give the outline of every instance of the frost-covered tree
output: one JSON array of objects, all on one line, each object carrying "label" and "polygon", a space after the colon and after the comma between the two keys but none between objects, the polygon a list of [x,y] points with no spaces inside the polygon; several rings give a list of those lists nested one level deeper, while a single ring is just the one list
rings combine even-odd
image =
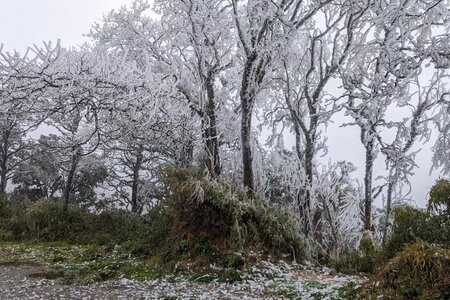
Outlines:
[{"label": "frost-covered tree", "polygon": [[0,194],[5,193],[8,182],[12,177],[17,168],[27,157],[25,151],[30,144],[26,140],[26,134],[27,130],[26,125],[20,115],[7,110],[4,111],[0,112]]},{"label": "frost-covered tree", "polygon": [[11,197],[13,201],[35,201],[44,198],[53,198],[58,196],[61,192],[64,184],[59,161],[55,155],[56,154],[41,143],[37,142],[32,145],[27,151],[29,159],[20,163],[12,176],[12,183],[16,186],[13,191]]},{"label": "frost-covered tree", "polygon": [[372,230],[371,220],[373,196],[372,178],[373,174],[373,164],[381,142],[381,129],[390,124],[386,118],[386,111],[393,103],[407,95],[408,81],[418,75],[427,59],[431,60],[437,68],[446,67],[448,51],[444,45],[444,41],[449,40],[447,34],[437,35],[432,34],[433,30],[445,30],[448,25],[449,11],[445,1],[406,1],[379,2],[371,6],[371,12],[373,16],[367,38],[361,46],[356,48],[342,73],[345,88],[349,91],[349,100],[346,106],[347,114],[354,119],[353,125],[360,126],[360,140],[365,149],[365,172],[364,183],[365,189],[364,230]]},{"label": "frost-covered tree", "polygon": [[241,117],[241,139],[244,185],[248,190],[251,197],[256,191],[253,168],[252,133],[252,124],[253,110],[258,94],[263,88],[267,73],[271,71],[272,66],[279,58],[279,54],[283,48],[288,45],[292,34],[300,30],[323,8],[330,4],[331,0],[314,3],[300,1],[271,1],[265,0],[245,1],[232,0],[233,15],[236,29],[243,53],[243,59],[242,80],[239,88]]},{"label": "frost-covered tree", "polygon": [[[155,2],[156,10],[162,16],[159,25],[148,17],[150,7],[146,1],[134,1],[130,9],[124,8],[117,12],[112,12],[106,16],[103,22],[94,26],[90,34],[98,46],[118,51],[131,53],[131,59],[140,63],[144,61],[151,61],[152,72],[160,74],[161,83],[173,88],[173,94],[168,96],[186,104],[192,112],[191,121],[194,125],[197,121],[204,150],[206,166],[211,176],[215,177],[221,173],[220,152],[219,111],[230,96],[226,89],[223,74],[231,65],[231,51],[233,47],[230,37],[231,32],[222,30],[230,26],[231,19],[224,6],[225,1],[205,1],[201,0],[183,1],[165,1],[161,0]],[[192,146],[187,145],[186,151]],[[193,161],[192,156],[188,161]],[[196,141],[190,141],[191,145]]]},{"label": "frost-covered tree", "polygon": [[439,109],[433,120],[438,130],[438,137],[433,147],[433,155],[432,160],[433,164],[433,168],[441,168],[444,174],[450,174],[450,93],[447,84],[446,91],[441,94],[439,101]]},{"label": "frost-covered tree", "polygon": [[158,174],[161,167],[168,164],[186,166],[183,147],[191,138],[186,139],[191,133],[190,127],[185,128],[180,126],[185,116],[185,107],[176,102],[171,104],[152,98],[152,94],[142,91],[134,96],[128,95],[126,104],[120,103],[121,109],[110,113],[110,122],[104,125],[103,152],[109,168],[109,175],[108,184],[113,190],[112,198],[130,208],[132,213],[141,213],[145,207],[150,207],[154,198],[159,198],[157,190],[161,187]]},{"label": "frost-covered tree", "polygon": [[18,166],[27,159],[26,151],[30,143],[27,134],[34,130],[42,121],[42,116],[36,109],[36,102],[42,94],[45,88],[42,80],[33,75],[41,71],[51,62],[55,59],[57,51],[49,44],[45,44],[47,55],[42,56],[38,48],[29,49],[25,54],[4,52],[0,45],[0,194],[5,193],[8,181],[10,180]]},{"label": "frost-covered tree", "polygon": [[[11,195],[12,201],[36,201],[43,198],[53,198],[60,197],[64,193],[66,186],[65,179],[67,175],[66,162],[66,154],[61,151],[57,151],[49,145],[57,145],[60,138],[56,135],[43,136],[26,151],[30,159],[22,162],[14,173],[12,180],[15,187]],[[70,193],[72,203],[76,204],[83,207],[97,207],[101,204],[97,196],[98,194],[96,188],[105,180],[107,173],[103,161],[96,154],[91,154],[78,163],[76,171],[73,176]]]},{"label": "frost-covered tree", "polygon": [[[363,29],[367,21],[368,3],[358,2],[354,4],[343,5],[338,8],[334,7],[325,7],[318,11],[315,17],[304,30],[297,32],[289,46],[284,50],[279,69],[274,75],[274,104],[266,108],[265,117],[268,125],[275,129],[278,123],[283,122],[290,126],[295,137],[295,147],[299,168],[304,169],[306,176],[306,186],[299,186],[297,192],[298,205],[305,224],[304,232],[308,234],[311,230],[310,226],[312,215],[311,208],[313,200],[311,193],[314,183],[315,156],[322,150],[326,150],[325,137],[321,130],[330,122],[332,117],[340,108],[339,99],[345,95],[345,90],[335,91],[331,94],[328,85],[338,74],[340,68],[351,51],[357,44],[364,33]],[[274,131],[273,136],[279,136],[278,132]],[[305,43],[309,47],[304,47]]]},{"label": "frost-covered tree", "polygon": [[162,24],[166,38],[176,42],[171,42],[170,60],[176,68],[178,79],[177,86],[190,106],[200,119],[201,127],[201,133],[205,150],[207,168],[212,177],[220,175],[221,171],[220,155],[219,151],[220,143],[220,122],[218,114],[229,98],[227,85],[228,77],[226,73],[233,63],[234,47],[232,41],[234,37],[232,31],[223,29],[232,27],[232,21],[227,2],[222,0],[208,1],[203,0],[173,1],[160,0],[156,2],[158,9],[162,16]]},{"label": "frost-covered tree", "polygon": [[315,201],[314,214],[312,220],[313,231],[315,239],[311,247],[316,249],[316,253],[323,255],[328,259],[337,257],[341,252],[356,248],[358,242],[360,237],[359,230],[361,226],[361,222],[360,213],[361,191],[357,182],[350,176],[356,169],[354,165],[350,163],[342,161],[337,163],[324,166],[317,176],[317,183],[312,190]]},{"label": "frost-covered tree", "polygon": [[406,98],[400,99],[396,103],[399,108],[408,109],[410,114],[403,117],[401,121],[395,122],[391,121],[389,127],[396,131],[394,140],[388,144],[385,143],[381,145],[381,152],[385,155],[388,172],[386,198],[385,219],[383,229],[383,242],[387,237],[387,233],[392,206],[395,200],[393,197],[398,184],[402,185],[410,185],[409,178],[414,174],[414,170],[417,166],[415,162],[415,158],[417,153],[420,149],[412,151],[414,146],[419,142],[425,143],[430,140],[433,121],[437,116],[435,112],[445,95],[445,83],[448,78],[448,71],[441,70],[437,70],[429,82],[424,84],[420,80],[419,76],[411,80],[409,91]]},{"label": "frost-covered tree", "polygon": [[124,65],[122,57],[109,55],[105,52],[98,52],[87,49],[72,50],[60,49],[60,55],[40,73],[32,75],[43,79],[45,89],[45,94],[38,103],[41,110],[49,112],[44,121],[49,129],[58,132],[53,138],[47,141],[43,138],[41,142],[54,151],[62,158],[61,168],[65,170],[64,181],[65,185],[62,195],[65,210],[67,209],[77,170],[84,157],[88,157],[95,153],[102,140],[102,125],[108,121],[110,110],[114,108],[113,104],[123,99],[123,95],[131,92],[136,82],[142,84],[141,76],[136,70],[135,65]]}]

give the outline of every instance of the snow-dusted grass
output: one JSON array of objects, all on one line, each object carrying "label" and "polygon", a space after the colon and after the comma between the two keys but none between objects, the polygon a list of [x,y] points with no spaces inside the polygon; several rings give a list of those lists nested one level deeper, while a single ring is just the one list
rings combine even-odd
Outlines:
[{"label": "snow-dusted grass", "polygon": [[[39,245],[11,243],[2,243],[0,247],[0,273],[12,275],[1,280],[10,284],[0,286],[0,299],[45,299],[55,297],[62,299],[80,299],[84,297],[125,299],[323,299],[343,299],[342,292],[348,284],[359,285],[365,278],[335,274],[332,270],[307,263],[301,265],[282,262],[271,262],[267,260],[260,260],[255,264],[239,271],[239,279],[231,283],[221,281],[213,271],[220,268],[211,265],[211,274],[174,274],[159,276],[151,270],[145,260],[130,257],[116,249],[108,251],[100,247],[46,244]],[[30,264],[45,266],[54,270],[60,277],[53,280],[26,277],[14,278],[14,274],[20,277],[19,271]]]}]

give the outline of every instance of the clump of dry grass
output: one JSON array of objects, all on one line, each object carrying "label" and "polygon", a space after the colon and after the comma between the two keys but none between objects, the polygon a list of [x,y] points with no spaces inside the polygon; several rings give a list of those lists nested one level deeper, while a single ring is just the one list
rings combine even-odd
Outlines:
[{"label": "clump of dry grass", "polygon": [[255,247],[273,254],[289,255],[295,260],[301,261],[304,257],[304,246],[298,229],[292,217],[288,212],[271,207],[263,200],[247,198],[245,193],[237,191],[232,191],[224,184],[204,178],[200,172],[183,169],[169,168],[164,171],[165,182],[172,193],[170,204],[173,215],[173,233],[179,236],[183,236],[186,244],[191,245],[195,238],[202,237],[217,250],[221,251],[225,249],[235,251],[243,251]]}]

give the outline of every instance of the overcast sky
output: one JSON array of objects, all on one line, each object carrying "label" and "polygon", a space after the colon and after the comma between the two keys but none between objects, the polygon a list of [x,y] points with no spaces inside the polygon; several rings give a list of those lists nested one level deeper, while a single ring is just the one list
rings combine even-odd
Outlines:
[{"label": "overcast sky", "polygon": [[[117,9],[124,5],[129,5],[133,0],[0,0],[1,5],[0,14],[0,44],[3,43],[5,49],[11,51],[15,49],[23,52],[29,45],[40,44],[44,41],[55,41],[59,38],[64,47],[80,45],[88,40],[82,35],[88,33],[92,24],[96,21],[100,21],[103,15],[113,9]],[[339,127],[340,123],[336,123],[328,128],[329,155],[322,159],[335,161],[340,160],[347,160],[352,162],[358,167],[357,176],[362,183],[363,173],[364,150],[359,141],[359,134],[357,128],[348,128],[343,130]],[[430,149],[431,145],[426,145],[418,156],[417,162],[420,168],[416,170],[417,175],[411,179],[413,190],[412,194],[416,203],[421,206],[425,205],[428,191],[438,176],[437,171],[429,176],[431,154]],[[380,175],[384,169],[384,164],[381,155],[376,162],[376,172]]]},{"label": "overcast sky", "polygon": [[36,44],[40,44],[44,41],[55,41],[61,38],[62,45],[67,46],[78,45],[83,43],[88,40],[82,36],[89,32],[91,25],[96,21],[100,21],[103,15],[113,9],[117,9],[124,5],[128,5],[133,1],[129,0],[0,0],[1,5],[0,14],[0,43],[3,43],[5,48],[9,50],[16,49],[22,51],[29,45]]}]

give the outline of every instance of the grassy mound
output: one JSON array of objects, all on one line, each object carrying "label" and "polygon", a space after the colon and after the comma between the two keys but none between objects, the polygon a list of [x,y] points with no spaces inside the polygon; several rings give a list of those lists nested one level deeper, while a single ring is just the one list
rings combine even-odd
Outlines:
[{"label": "grassy mound", "polygon": [[[274,209],[261,201],[247,199],[244,193],[235,196],[222,185],[204,179],[200,173],[187,170],[169,169],[165,172],[165,181],[172,193],[171,199],[165,204],[163,211],[171,216],[171,221],[166,221],[165,234],[161,232],[162,240],[155,241],[158,249],[165,249],[167,259],[177,257],[187,257],[201,260],[200,264],[207,264],[219,261],[226,267],[242,265],[245,253],[250,250],[259,250],[271,255],[287,257],[298,261],[304,258],[304,247],[296,226],[288,212]],[[170,228],[166,227],[170,224]]]},{"label": "grassy mound", "polygon": [[[381,287],[387,298],[392,297],[392,299],[448,299],[450,296],[450,277],[448,273],[450,269],[450,250],[443,248],[421,241],[405,246],[404,250],[399,253],[385,265],[383,269],[375,276],[375,280],[381,283]],[[378,284],[376,288],[376,293],[380,292]]]}]

